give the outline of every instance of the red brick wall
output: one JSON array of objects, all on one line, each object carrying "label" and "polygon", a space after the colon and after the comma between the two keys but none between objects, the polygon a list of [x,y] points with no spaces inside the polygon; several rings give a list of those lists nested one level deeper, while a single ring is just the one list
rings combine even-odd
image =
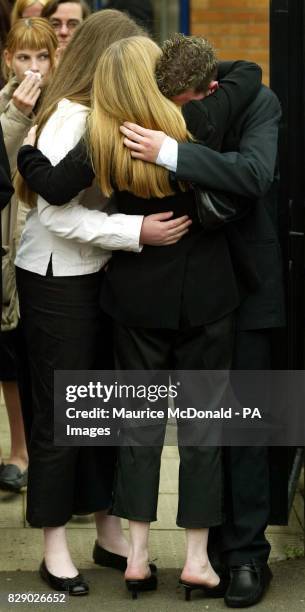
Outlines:
[{"label": "red brick wall", "polygon": [[269,0],[191,0],[191,34],[198,35],[205,35],[215,46],[220,59],[248,59],[259,63],[263,69],[264,81],[267,85],[269,81]]}]

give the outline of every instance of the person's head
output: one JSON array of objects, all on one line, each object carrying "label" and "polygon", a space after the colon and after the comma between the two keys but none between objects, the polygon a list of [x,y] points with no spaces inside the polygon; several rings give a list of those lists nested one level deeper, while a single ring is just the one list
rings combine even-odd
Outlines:
[{"label": "person's head", "polygon": [[203,38],[194,36],[186,36],[177,33],[174,37],[164,42],[162,49],[162,54],[157,62],[156,71],[157,82],[161,92],[177,104],[181,105],[193,100],[203,99],[209,92],[210,85],[214,78],[217,71],[217,60],[214,48],[209,41]]},{"label": "person's head", "polygon": [[50,0],[45,6],[41,15],[49,20],[57,36],[60,49],[65,49],[74,34],[76,29],[90,14],[90,9],[85,0]]},{"label": "person's head", "polygon": [[30,70],[41,75],[41,85],[45,86],[54,67],[55,54],[57,47],[57,40],[53,30],[47,21],[41,18],[27,18],[18,20],[8,33],[3,56],[4,58],[4,68],[6,77],[15,76],[19,84],[25,77],[26,71]]},{"label": "person's head", "polygon": [[102,192],[106,195],[111,195],[114,185],[121,191],[129,191],[141,197],[163,197],[174,192],[169,182],[168,172],[163,168],[137,160],[132,159],[130,152],[124,145],[119,128],[124,121],[134,122],[146,128],[165,131],[169,135],[181,142],[187,141],[187,129],[180,109],[172,102],[163,96],[158,88],[155,77],[155,69],[156,63],[161,54],[160,48],[148,37],[136,36],[116,42],[109,47],[98,62],[93,85],[92,110],[89,120],[89,138],[92,151],[93,166]]},{"label": "person's head", "polygon": [[[75,34],[67,48],[60,63],[57,68],[44,96],[36,121],[38,125],[37,138],[45,124],[56,108],[59,101],[64,98],[84,105],[89,108],[91,104],[91,92],[94,75],[99,58],[108,46],[119,39],[145,33],[131,18],[119,11],[113,10],[102,10],[93,14],[84,21]],[[32,193],[28,191],[24,182],[19,178],[16,186],[20,199],[31,206],[35,205],[35,199]]]},{"label": "person's head", "polygon": [[13,26],[19,18],[33,17],[37,17],[41,16],[42,11],[48,0],[16,0],[13,7],[11,17],[11,25]]}]

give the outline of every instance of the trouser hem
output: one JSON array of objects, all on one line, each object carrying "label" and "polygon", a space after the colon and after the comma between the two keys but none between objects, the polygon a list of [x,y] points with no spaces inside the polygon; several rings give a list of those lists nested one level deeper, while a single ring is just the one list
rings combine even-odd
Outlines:
[{"label": "trouser hem", "polygon": [[207,521],[188,521],[177,518],[176,525],[181,528],[188,529],[209,529],[210,527],[214,527],[218,526],[222,524],[222,518],[219,518],[219,520]]}]

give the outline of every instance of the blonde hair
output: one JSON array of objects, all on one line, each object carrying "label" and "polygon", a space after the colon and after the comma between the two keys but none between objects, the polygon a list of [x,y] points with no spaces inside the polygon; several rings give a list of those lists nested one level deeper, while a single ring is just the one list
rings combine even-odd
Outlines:
[{"label": "blonde hair", "polygon": [[[110,44],[119,39],[145,32],[134,21],[120,11],[106,9],[93,14],[86,19],[78,28],[68,45],[51,82],[48,86],[37,119],[38,128],[36,133],[38,138],[44,126],[57,107],[58,102],[64,98],[91,107],[91,93],[93,78],[98,61],[101,55]],[[36,205],[36,194],[30,191],[22,177],[18,175],[15,184],[18,197],[32,207]]]},{"label": "blonde hair", "polygon": [[[13,54],[20,49],[26,50],[26,49],[38,51],[45,48],[47,49],[50,57],[51,70],[53,70],[55,61],[55,54],[58,44],[57,38],[52,27],[50,25],[45,19],[36,17],[34,18],[27,18],[18,20],[8,33],[5,45],[5,50],[11,54]],[[13,76],[13,71],[6,64],[3,57],[2,59],[2,70],[6,80]]]},{"label": "blonde hair", "polygon": [[132,158],[129,150],[124,146],[123,137],[119,129],[124,121],[134,122],[144,127],[163,131],[182,143],[189,139],[185,123],[180,109],[172,102],[163,96],[157,86],[154,73],[157,60],[160,56],[161,50],[152,40],[139,36],[115,42],[105,51],[98,64],[93,85],[93,97],[92,110],[88,123],[93,165],[101,190],[107,196],[111,195],[114,186],[120,191],[129,191],[140,197],[146,198],[157,197],[161,198],[173,193],[168,171],[161,167]]},{"label": "blonde hair", "polygon": [[23,17],[24,10],[31,6],[38,2],[40,5],[41,3],[42,9],[47,4],[48,0],[15,0],[11,15],[11,22],[12,26],[21,18]]}]

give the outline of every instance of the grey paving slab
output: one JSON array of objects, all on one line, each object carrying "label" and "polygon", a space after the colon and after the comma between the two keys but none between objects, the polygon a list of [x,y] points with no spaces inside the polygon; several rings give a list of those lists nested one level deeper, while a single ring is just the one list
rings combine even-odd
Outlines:
[{"label": "grey paving slab", "polygon": [[301,533],[289,535],[286,533],[280,534],[282,533],[271,534],[273,533],[267,533],[267,538],[271,545],[271,550],[270,559],[273,561],[281,561],[291,557],[299,557],[304,554],[304,540],[303,533],[299,532]]},{"label": "grey paving slab", "polygon": [[179,457],[170,456],[166,456],[162,455],[161,467],[160,484],[159,493],[168,493],[177,494],[178,488],[178,479],[179,461]]},{"label": "grey paving slab", "polygon": [[24,526],[24,509],[23,494],[16,494],[6,491],[0,491],[0,530],[8,526],[17,528]]},{"label": "grey paving slab", "polygon": [[165,445],[163,449],[162,458],[170,458],[168,457],[178,458],[179,456],[177,446],[167,446]]}]

